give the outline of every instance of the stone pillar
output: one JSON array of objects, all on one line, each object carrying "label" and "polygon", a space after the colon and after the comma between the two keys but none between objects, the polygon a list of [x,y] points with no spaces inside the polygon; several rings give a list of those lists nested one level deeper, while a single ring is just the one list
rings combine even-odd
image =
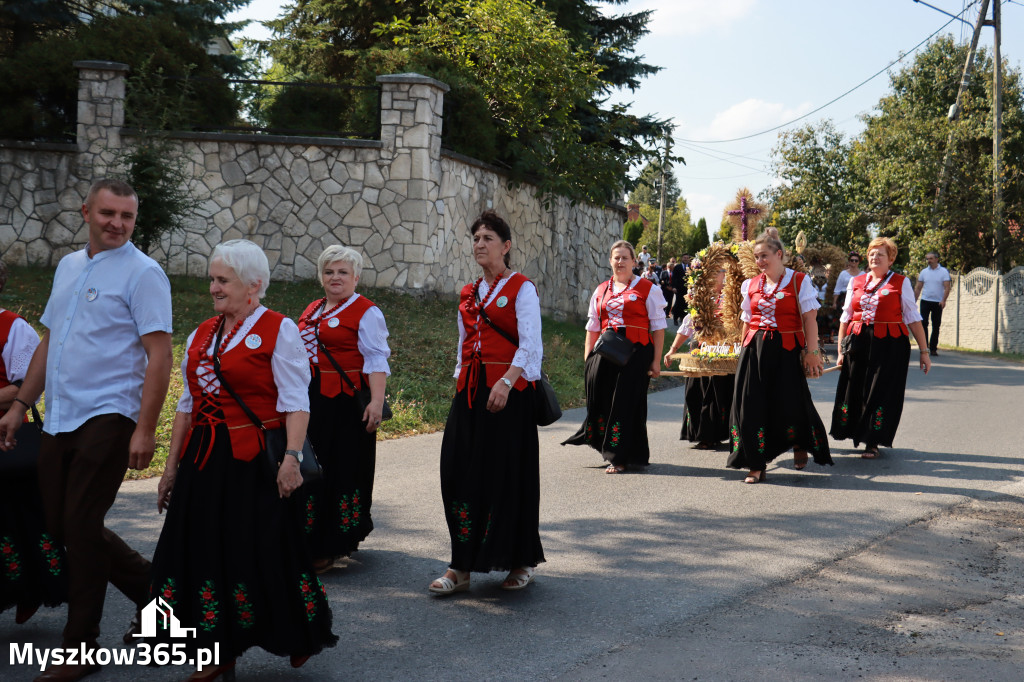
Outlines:
[{"label": "stone pillar", "polygon": [[106,175],[108,167],[114,165],[117,153],[121,151],[121,129],[124,124],[125,75],[130,68],[126,64],[102,61],[76,61],[72,65],[79,70],[79,81],[77,119],[77,141],[83,156],[83,165],[92,167],[92,179],[98,179]]},{"label": "stone pillar", "polygon": [[441,163],[440,158],[444,94],[451,88],[440,81],[414,73],[379,76],[376,80],[382,85],[381,106],[381,123],[382,163],[391,163],[385,188],[406,199],[400,201],[398,208],[400,223],[392,232],[394,239],[389,248],[391,259],[398,268],[394,279],[385,276],[374,285],[420,289],[430,286],[435,278],[431,271],[441,254],[438,235],[439,213],[444,210],[440,200]]}]

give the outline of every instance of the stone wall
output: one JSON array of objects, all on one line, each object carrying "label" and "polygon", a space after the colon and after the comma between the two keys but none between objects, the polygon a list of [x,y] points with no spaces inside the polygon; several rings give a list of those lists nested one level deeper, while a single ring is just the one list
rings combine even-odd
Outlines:
[{"label": "stone wall", "polygon": [[943,320],[940,332],[940,344],[980,350],[1016,353],[1024,353],[1024,267],[1016,267],[1004,276],[987,268],[978,268],[965,275],[954,274],[950,295],[943,313]]},{"label": "stone wall", "polygon": [[[469,224],[485,208],[497,209],[513,228],[513,265],[537,282],[544,310],[559,316],[584,316],[590,291],[607,273],[607,247],[620,236],[625,211],[620,207],[597,207],[554,198],[546,208],[532,185],[513,186],[501,172],[477,161],[442,151],[442,110],[446,84],[415,74],[381,75],[381,140],[186,133],[171,136],[191,178],[190,190],[203,204],[186,231],[165,237],[152,254],[170,273],[204,276],[213,246],[229,238],[248,238],[265,248],[274,279],[314,278],[316,258],[327,244],[343,243],[364,253],[363,285],[450,294],[479,275],[470,250]],[[117,154],[134,142],[134,131],[124,128],[125,65],[98,62],[75,62],[80,74],[77,144],[29,144],[0,140],[0,248],[7,263],[53,265],[65,254],[82,247],[88,238],[78,210],[92,181],[116,171]]]}]

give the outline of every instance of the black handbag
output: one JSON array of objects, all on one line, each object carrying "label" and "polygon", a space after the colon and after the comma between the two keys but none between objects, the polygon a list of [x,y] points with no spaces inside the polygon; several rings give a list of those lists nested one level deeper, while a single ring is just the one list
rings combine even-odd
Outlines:
[{"label": "black handbag", "polygon": [[22,423],[15,434],[16,445],[10,450],[6,452],[0,452],[0,474],[7,476],[24,475],[33,473],[37,468],[42,432],[43,422],[34,404],[30,406],[33,421]]},{"label": "black handbag", "polygon": [[[217,336],[213,359],[214,371],[221,385],[239,405],[257,428],[261,431],[264,438],[265,456],[275,473],[286,456],[287,442],[286,428],[267,429],[263,423],[226,381],[220,370],[219,350],[223,327]],[[304,440],[302,448],[302,456],[299,461],[299,469],[303,480],[303,484],[323,478],[323,471],[307,435]]]},{"label": "black handbag", "polygon": [[610,328],[601,333],[591,352],[597,354],[618,366],[625,366],[631,358],[635,350],[633,342],[624,335]]},{"label": "black handbag", "polygon": [[[359,413],[361,417],[373,398],[368,387],[357,389],[352,381],[342,369],[319,338],[318,329],[318,325],[315,330],[315,334],[318,345],[330,362],[336,371],[349,386],[353,391],[359,407]],[[393,418],[393,413],[385,396],[385,398],[382,409],[381,420],[385,421]]]},{"label": "black handbag", "polygon": [[[549,381],[547,374],[542,370],[540,374],[540,378],[536,383],[537,387],[536,391],[535,420],[538,426],[547,426],[561,418],[562,412],[555,392]],[[493,324],[481,306],[480,313],[482,318],[492,329],[512,344],[519,346],[519,340]]]}]

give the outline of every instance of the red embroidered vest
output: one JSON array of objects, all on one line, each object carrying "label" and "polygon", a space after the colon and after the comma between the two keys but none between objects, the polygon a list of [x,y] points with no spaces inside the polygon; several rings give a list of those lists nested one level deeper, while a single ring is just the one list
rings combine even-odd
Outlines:
[{"label": "red embroidered vest", "polygon": [[646,305],[647,299],[653,286],[652,282],[644,278],[640,278],[635,287],[628,287],[617,294],[612,294],[612,288],[606,285],[604,294],[599,302],[599,310],[602,330],[615,326],[610,322],[608,306],[613,299],[621,297],[623,302],[622,315],[625,326],[625,335],[632,342],[646,345],[651,342],[650,331],[650,322]]},{"label": "red embroidered vest", "polygon": [[[477,363],[482,364],[487,388],[492,387],[509,368],[517,347],[499,334],[479,316],[473,315],[469,309],[473,302],[474,284],[467,284],[461,291],[459,309],[465,331],[465,337],[461,351],[462,362],[456,390],[462,391],[469,383],[475,389],[475,376],[480,367],[472,367]],[[491,322],[513,338],[518,337],[518,324],[515,307],[517,296],[523,284],[529,281],[523,274],[514,273],[495,296],[490,296],[485,310]],[[524,390],[528,383],[521,375],[513,385],[516,390]]]},{"label": "red embroidered vest", "polygon": [[[360,322],[364,314],[376,304],[361,295],[335,316],[320,320],[318,332],[320,341],[326,346],[334,360],[346,373],[357,389],[362,388],[364,359],[358,349],[358,335]],[[311,370],[320,372],[320,393],[327,397],[335,397],[343,391],[348,395],[353,395],[354,391],[343,381],[331,362],[324,354],[323,350],[317,347],[317,363],[311,363]],[[300,333],[308,325],[301,321],[315,312],[316,307],[320,305],[320,299],[309,305],[300,319]],[[334,327],[330,326],[330,319],[338,319],[338,324]]]},{"label": "red embroidered vest", "polygon": [[847,334],[859,334],[865,324],[874,324],[874,336],[881,338],[888,336],[896,337],[909,335],[909,329],[903,321],[901,295],[905,277],[897,273],[893,273],[886,283],[876,292],[877,306],[873,322],[864,322],[864,311],[861,306],[863,297],[867,288],[867,272],[854,278],[852,282],[853,288],[852,298],[853,304],[851,318],[848,325]]},{"label": "red embroidered vest", "polygon": [[[0,311],[0,349],[6,346],[12,325],[20,316],[8,310]],[[11,385],[2,356],[0,356],[0,388],[4,388]],[[0,410],[0,416],[6,414],[6,410]],[[27,413],[24,421],[28,420]]]},{"label": "red embroidered vest", "polygon": [[[797,301],[799,288],[807,274],[795,271],[789,283],[772,294],[775,299],[775,329],[765,323],[759,301],[763,298],[757,287],[761,276],[749,280],[748,289],[752,317],[742,345],[748,346],[760,328],[770,334],[776,331],[781,334],[783,346],[787,351],[798,347],[802,348],[805,344],[803,325]],[[782,298],[777,297],[782,292]]]},{"label": "red embroidered vest", "polygon": [[[0,349],[6,346],[12,325],[20,316],[8,310],[0,311]],[[0,356],[0,388],[3,388],[11,384],[7,374],[7,369],[4,363],[2,356]]]},{"label": "red embroidered vest", "polygon": [[[284,315],[266,309],[253,327],[239,343],[220,355],[221,374],[246,404],[269,429],[284,427],[285,415],[276,409],[278,394],[272,371],[271,360]],[[218,398],[228,428],[233,458],[244,461],[252,461],[264,448],[260,432],[231,395],[221,386]],[[186,373],[188,388],[193,400],[193,422],[196,422],[202,397],[202,388],[196,373],[199,363],[200,347],[217,324],[219,317],[215,317],[200,325],[187,352],[188,358]],[[249,339],[259,336],[259,345],[251,349]]]}]

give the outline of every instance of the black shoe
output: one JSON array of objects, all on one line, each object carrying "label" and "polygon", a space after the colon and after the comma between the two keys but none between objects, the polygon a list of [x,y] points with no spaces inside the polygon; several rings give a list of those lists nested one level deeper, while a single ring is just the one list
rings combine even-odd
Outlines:
[{"label": "black shoe", "polygon": [[934,357],[939,355],[940,354],[936,351],[938,350],[931,350],[930,349],[929,354]]}]

